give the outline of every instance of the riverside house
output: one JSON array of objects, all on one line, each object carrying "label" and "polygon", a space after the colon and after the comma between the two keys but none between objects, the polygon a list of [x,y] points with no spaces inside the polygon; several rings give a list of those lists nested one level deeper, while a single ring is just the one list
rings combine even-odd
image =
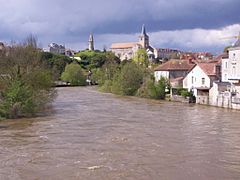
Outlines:
[{"label": "riverside house", "polygon": [[163,77],[169,80],[170,83],[173,88],[182,87],[182,81],[187,74],[196,64],[193,63],[192,60],[186,60],[172,59],[160,65],[154,70],[155,81],[159,81],[161,77]]},{"label": "riverside house", "polygon": [[191,70],[183,80],[183,88],[185,88],[189,90],[187,91],[192,91],[194,95],[196,98],[196,103],[204,104],[208,104],[209,91],[212,86],[213,86],[213,82],[216,81],[220,80],[220,65],[217,63],[219,62],[214,62],[210,63],[197,63],[195,67]]}]

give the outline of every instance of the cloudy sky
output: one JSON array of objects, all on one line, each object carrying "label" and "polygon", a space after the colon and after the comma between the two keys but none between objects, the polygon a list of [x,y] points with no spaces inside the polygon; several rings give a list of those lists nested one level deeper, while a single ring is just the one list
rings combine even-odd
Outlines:
[{"label": "cloudy sky", "polygon": [[90,31],[94,33],[96,47],[102,50],[104,46],[108,47],[114,42],[137,41],[141,28],[142,24],[145,24],[152,46],[162,48],[174,48],[182,50],[197,51],[208,51],[216,53],[222,51],[223,47],[227,45],[231,45],[236,39],[222,39],[220,38],[236,35],[240,32],[240,0],[86,0],[4,0],[0,0],[0,41],[7,42],[23,40],[27,35],[32,34],[36,35],[42,47],[46,47],[49,43],[54,42],[64,44],[68,47],[76,50],[87,49],[87,43]]}]

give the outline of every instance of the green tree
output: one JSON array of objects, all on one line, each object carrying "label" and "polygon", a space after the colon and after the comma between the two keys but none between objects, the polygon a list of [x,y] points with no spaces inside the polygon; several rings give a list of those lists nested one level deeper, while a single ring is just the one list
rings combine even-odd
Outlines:
[{"label": "green tree", "polygon": [[146,67],[148,67],[149,62],[146,50],[144,49],[138,49],[138,50],[134,56],[133,59],[133,61],[140,65],[142,65]]},{"label": "green tree", "polygon": [[70,64],[65,67],[65,71],[62,73],[61,78],[64,81],[68,82],[72,85],[82,85],[80,86],[86,85],[86,77],[80,65],[76,63],[72,63]]},{"label": "green tree", "polygon": [[142,67],[133,62],[132,63],[128,63],[123,66],[120,72],[115,74],[115,76],[113,80],[113,91],[118,94],[127,95],[135,95],[137,91],[140,87],[143,81],[143,79],[144,73]]},{"label": "green tree", "polygon": [[36,47],[37,42],[32,38],[22,45],[14,45],[10,47],[6,53],[1,55],[0,62],[0,117],[11,118],[16,118],[26,116],[32,116],[37,112],[43,109],[47,104],[53,100],[55,92],[52,87],[53,83],[52,75],[41,60],[40,51]]},{"label": "green tree", "polygon": [[156,85],[156,89],[157,99],[165,99],[166,93],[166,89],[169,88],[169,84],[167,80],[163,77],[161,77],[159,81],[158,81]]}]

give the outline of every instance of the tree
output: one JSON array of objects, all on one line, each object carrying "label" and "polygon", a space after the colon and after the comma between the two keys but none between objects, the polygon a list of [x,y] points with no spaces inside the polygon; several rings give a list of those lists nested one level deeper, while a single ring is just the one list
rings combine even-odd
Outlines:
[{"label": "tree", "polygon": [[169,84],[167,80],[163,77],[161,77],[159,81],[158,81],[156,85],[156,89],[157,99],[165,99],[166,94],[166,90],[169,86]]},{"label": "tree", "polygon": [[113,92],[124,95],[135,95],[137,91],[140,87],[143,81],[144,72],[143,71],[142,67],[133,62],[132,63],[128,63],[123,66],[120,72],[115,74],[115,76],[113,80]]},{"label": "tree", "polygon": [[68,64],[65,68],[65,71],[62,73],[61,78],[62,80],[70,83],[70,84],[75,86],[76,85],[82,85],[80,86],[86,85],[86,76],[85,76],[83,71],[80,65],[76,63],[70,63],[72,64]]},{"label": "tree", "polygon": [[142,65],[146,67],[148,67],[149,62],[146,50],[144,49],[138,49],[138,50],[134,56],[133,59],[134,62],[140,65]]},{"label": "tree", "polygon": [[30,40],[32,41],[23,43],[25,45],[18,45],[16,44],[10,47],[7,51],[7,53],[1,55],[0,62],[0,113],[0,117],[9,118],[16,118],[26,116],[31,116],[45,107],[48,103],[52,101],[55,93],[54,89],[52,88],[53,84],[53,80],[50,72],[41,60],[40,51],[34,46],[36,45],[29,42],[37,42],[33,39]]}]

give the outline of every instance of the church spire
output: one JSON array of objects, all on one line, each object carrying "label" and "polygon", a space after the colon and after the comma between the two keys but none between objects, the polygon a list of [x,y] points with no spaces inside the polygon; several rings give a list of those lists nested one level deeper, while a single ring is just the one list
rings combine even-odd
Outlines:
[{"label": "church spire", "polygon": [[146,35],[145,23],[144,25],[143,23],[142,28],[142,35]]},{"label": "church spire", "polygon": [[139,37],[139,44],[141,44],[142,48],[143,48],[147,49],[149,46],[149,38],[146,32],[145,26],[143,23],[142,27],[142,31],[140,36]]},{"label": "church spire", "polygon": [[89,37],[89,48],[87,48],[91,51],[94,51],[94,40],[92,32]]}]

